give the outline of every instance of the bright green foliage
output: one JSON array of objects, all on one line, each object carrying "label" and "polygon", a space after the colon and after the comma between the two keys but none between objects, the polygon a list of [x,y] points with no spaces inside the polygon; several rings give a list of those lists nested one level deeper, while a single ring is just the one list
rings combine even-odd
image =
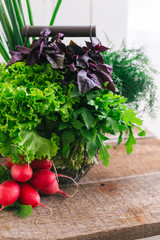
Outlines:
[{"label": "bright green foliage", "polygon": [[142,121],[136,117],[136,113],[132,109],[128,109],[125,103],[127,100],[119,95],[115,95],[108,90],[93,90],[81,95],[77,92],[77,87],[71,78],[69,85],[65,85],[61,82],[65,73],[63,70],[53,70],[49,64],[26,66],[24,62],[20,62],[12,65],[6,70],[5,65],[1,66],[0,75],[0,151],[5,157],[12,156],[12,162],[21,162],[19,155],[25,155],[25,160],[30,162],[35,158],[41,159],[46,156],[48,159],[52,157],[55,163],[56,167],[65,167],[77,169],[81,166],[84,158],[84,152],[92,161],[99,150],[99,158],[102,159],[104,165],[108,167],[110,154],[108,152],[109,146],[106,146],[104,141],[108,140],[105,134],[112,134],[121,133],[117,145],[122,141],[122,136],[124,131],[129,133],[126,143],[126,149],[128,154],[132,152],[133,146],[136,142],[132,130],[134,126],[137,126],[141,132],[140,135],[144,135],[144,131],[138,126],[142,125]]},{"label": "bright green foliage", "polygon": [[15,212],[14,212],[16,216],[23,218],[29,217],[32,213],[32,206],[30,205],[26,205],[18,204],[17,203],[16,208]]},{"label": "bright green foliage", "polygon": [[24,205],[19,203],[19,201],[17,201],[11,205],[7,206],[4,207],[5,211],[10,211],[10,210],[14,211],[14,214],[19,217],[24,218],[29,217],[32,213],[32,206],[30,205]]}]

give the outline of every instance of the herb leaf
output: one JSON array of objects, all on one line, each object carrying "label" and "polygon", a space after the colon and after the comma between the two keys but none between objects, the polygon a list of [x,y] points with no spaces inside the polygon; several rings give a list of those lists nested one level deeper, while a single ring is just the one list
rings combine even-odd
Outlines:
[{"label": "herb leaf", "polygon": [[30,205],[26,205],[18,204],[16,207],[16,209],[14,213],[15,213],[15,215],[20,217],[23,218],[29,217],[32,213],[32,206]]},{"label": "herb leaf", "polygon": [[133,150],[133,144],[136,144],[137,143],[135,137],[134,138],[132,130],[130,130],[129,135],[129,137],[126,143],[125,143],[127,154],[131,154]]}]

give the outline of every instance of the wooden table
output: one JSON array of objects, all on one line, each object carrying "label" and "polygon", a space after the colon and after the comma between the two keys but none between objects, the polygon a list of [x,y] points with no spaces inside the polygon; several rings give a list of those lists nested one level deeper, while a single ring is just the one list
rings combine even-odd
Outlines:
[{"label": "wooden table", "polygon": [[[138,144],[134,148],[134,152],[128,157],[125,151],[124,144],[120,145],[115,151],[114,146],[110,149],[111,155],[110,165],[107,169],[101,164],[95,165],[79,183],[79,190],[75,197],[69,198],[57,195],[41,198],[42,203],[52,208],[53,212],[51,216],[49,210],[40,206],[34,209],[32,215],[25,219],[18,218],[11,212],[2,211],[0,214],[0,239],[14,240],[27,239],[38,240],[42,239],[65,240],[131,240],[150,236],[160,234],[160,141],[151,135],[149,138],[137,139]],[[75,191],[75,186],[67,186],[63,188],[66,192],[71,193]]]}]

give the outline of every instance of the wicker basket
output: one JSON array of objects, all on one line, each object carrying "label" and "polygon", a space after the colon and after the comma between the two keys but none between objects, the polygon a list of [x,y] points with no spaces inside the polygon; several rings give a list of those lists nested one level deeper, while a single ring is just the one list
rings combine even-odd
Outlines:
[{"label": "wicker basket", "polygon": [[[58,152],[56,156],[53,159],[53,161],[57,170],[58,174],[62,174],[68,176],[72,178],[76,181],[78,181],[91,169],[95,162],[95,157],[98,158],[98,152],[97,154],[94,158],[90,159],[86,151],[86,144],[80,143],[77,139],[76,143],[73,144],[71,148],[71,151],[67,159],[66,159],[62,156],[60,152]],[[62,184],[69,184],[73,183],[73,181],[69,179],[65,178],[59,178],[59,183]],[[61,165],[60,163],[61,161]]]}]

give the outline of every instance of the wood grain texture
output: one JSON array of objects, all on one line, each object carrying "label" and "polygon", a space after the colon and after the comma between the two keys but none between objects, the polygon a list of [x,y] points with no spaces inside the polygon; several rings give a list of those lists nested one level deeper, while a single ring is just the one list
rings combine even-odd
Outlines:
[{"label": "wood grain texture", "polygon": [[95,165],[88,173],[87,176],[81,179],[81,182],[99,181],[103,181],[104,179],[120,177],[128,176],[132,175],[143,174],[153,172],[160,171],[160,140],[159,140],[155,138],[148,138],[144,139],[138,139],[133,151],[131,155],[127,155],[124,144],[119,145],[115,150],[114,148],[116,144],[112,143],[112,147],[109,151],[111,155],[110,162],[109,166],[106,168],[103,166],[101,162],[99,162],[99,165]]},{"label": "wood grain texture", "polygon": [[[112,149],[112,155],[109,167],[106,168],[101,165],[93,167],[83,179],[79,183],[79,191],[74,198],[67,198],[57,195],[47,197],[43,196],[40,201],[54,210],[51,216],[48,209],[39,206],[33,210],[33,214],[29,217],[25,219],[18,218],[11,212],[2,211],[0,214],[0,239],[14,240],[27,239],[37,240],[41,239],[66,240],[130,240],[160,234],[160,161],[159,157],[160,149],[160,140],[154,138],[148,139],[138,140],[138,144],[135,146],[134,153],[128,157],[124,150],[123,144],[113,151]],[[68,193],[73,193],[75,190],[75,186],[66,186],[62,188]]]}]

